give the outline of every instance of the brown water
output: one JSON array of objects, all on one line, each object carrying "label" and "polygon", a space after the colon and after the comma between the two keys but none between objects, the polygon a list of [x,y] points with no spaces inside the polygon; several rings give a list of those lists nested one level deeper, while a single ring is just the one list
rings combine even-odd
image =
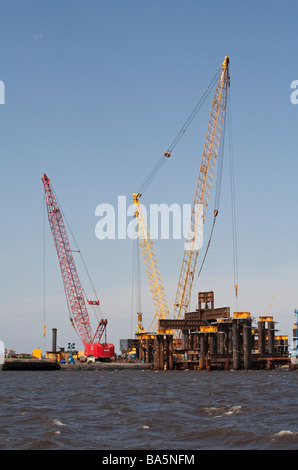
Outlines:
[{"label": "brown water", "polygon": [[225,371],[221,372],[116,370],[112,371],[72,371],[38,372],[0,371],[1,402],[0,407],[0,420],[1,426],[0,449],[48,449],[141,450],[262,449],[298,449],[298,414],[297,385],[298,371],[278,370],[272,371]]}]

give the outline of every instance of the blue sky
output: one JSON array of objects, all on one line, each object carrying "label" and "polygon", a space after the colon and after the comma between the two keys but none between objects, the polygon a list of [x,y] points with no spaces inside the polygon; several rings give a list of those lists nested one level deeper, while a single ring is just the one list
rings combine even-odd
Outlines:
[{"label": "blue sky", "polygon": [[[116,204],[119,195],[126,195],[128,200],[170,144],[226,56],[230,57],[231,88],[238,242],[239,298],[235,306],[231,230],[230,186],[228,160],[225,156],[219,217],[207,260],[200,279],[193,289],[193,308],[198,290],[214,290],[216,305],[250,312],[256,318],[267,313],[273,293],[277,291],[270,311],[281,333],[291,335],[295,318],[293,312],[298,305],[297,135],[298,107],[290,103],[291,82],[298,79],[297,54],[297,20],[298,6],[296,1],[254,1],[144,0],[32,1],[2,0],[0,23],[1,58],[0,78],[5,84],[5,105],[0,105],[1,134],[1,281],[0,336],[7,347],[28,352],[34,347],[51,348],[51,328],[58,328],[58,342],[64,346],[70,341],[79,341],[70,326],[58,262],[46,220],[46,313],[47,335],[43,339],[43,190],[41,178],[44,171],[49,176],[77,240],[100,298],[103,311],[108,320],[108,339],[119,348],[119,339],[131,335],[132,296],[133,243],[129,240],[98,240],[95,235],[95,208],[102,203]],[[192,203],[209,113],[208,104],[198,115],[166,164],[143,196],[142,203]],[[183,240],[157,240],[155,244],[169,305],[173,305],[183,253]],[[146,327],[153,317],[153,306],[142,264],[142,306]],[[205,236],[207,240],[214,206],[211,197]]]}]

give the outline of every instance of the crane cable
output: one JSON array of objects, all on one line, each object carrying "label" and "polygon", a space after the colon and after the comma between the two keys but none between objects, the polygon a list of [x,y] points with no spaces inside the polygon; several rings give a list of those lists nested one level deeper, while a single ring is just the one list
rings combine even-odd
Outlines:
[{"label": "crane cable", "polygon": [[226,129],[226,120],[225,118],[223,128],[223,137],[220,142],[219,154],[218,163],[218,170],[216,188],[213,222],[206,249],[203,258],[197,277],[197,279],[199,278],[203,268],[211,242],[216,221],[219,210],[220,195],[221,191],[222,174],[224,154],[224,149]]},{"label": "crane cable", "polygon": [[[88,278],[94,293],[97,302],[100,302],[90,275],[80,249],[72,231],[69,223],[63,210],[54,188],[52,184],[52,190],[59,206],[61,212],[63,216],[73,240],[76,247],[76,250],[72,250],[73,253],[75,251],[79,253],[80,257]],[[103,318],[103,314],[100,307],[99,303],[96,310],[92,304],[92,309],[95,316],[97,320],[99,320],[98,311],[102,320]],[[84,289],[82,285],[82,289],[87,300],[88,302],[88,299]],[[70,313],[70,318],[73,325],[72,317]],[[66,296],[68,299],[67,295]]]},{"label": "crane cable", "polygon": [[[44,346],[44,350],[46,350],[45,348],[46,326],[46,231],[45,227],[46,223],[46,199],[45,194],[44,192],[43,202],[44,200],[43,209],[43,324]],[[68,312],[70,321],[77,335],[79,336],[74,324],[74,322],[72,316],[68,298],[65,286],[63,281],[63,286],[67,303]]]},{"label": "crane cable", "polygon": [[234,276],[234,285],[235,289],[236,303],[238,302],[238,263],[237,230],[236,212],[235,193],[235,188],[234,165],[233,138],[232,127],[231,98],[230,97],[228,110],[229,130],[230,130],[229,137],[230,168],[231,190],[231,196],[232,218],[232,225],[233,247],[233,254]]},{"label": "crane cable", "polygon": [[187,119],[179,132],[169,147],[166,153],[171,153],[185,133],[187,129],[204,103],[207,97],[211,92],[215,85],[218,79],[221,70],[221,66],[217,71],[207,88],[198,102],[192,112]]},{"label": "crane cable", "polygon": [[44,193],[43,200],[43,326],[44,346],[44,351],[45,349],[46,325],[46,244],[45,239],[46,233],[45,229],[46,211],[46,202],[45,195]]},{"label": "crane cable", "polygon": [[[234,286],[235,289],[236,303],[238,299],[238,260],[237,237],[236,211],[235,198],[235,189],[234,166],[233,143],[232,126],[231,105],[230,90],[228,87],[229,95],[227,101],[227,112],[229,149],[230,176],[231,188],[232,225],[233,251]],[[209,239],[197,278],[199,278],[208,253],[218,213],[222,176],[223,156],[225,136],[226,120],[224,122],[222,146],[220,150],[219,167],[215,200],[214,217]]]},{"label": "crane cable", "polygon": [[[44,192],[43,202],[44,200],[43,209],[43,324],[44,346],[44,350],[46,350],[45,346],[46,328],[46,231],[45,227],[46,223],[46,199],[45,194]],[[72,316],[68,298],[65,286],[63,281],[63,286],[67,302],[67,306],[70,320],[73,327],[77,335],[79,336],[74,324],[74,322]]]},{"label": "crane cable", "polygon": [[162,157],[158,161],[149,174],[143,181],[140,186],[138,193],[142,195],[147,189],[160,170],[171,155],[173,150],[176,146],[182,137],[205,102],[215,85],[218,79],[221,70],[221,66],[216,73],[205,91],[199,100],[191,113],[184,123],[182,127]]},{"label": "crane cable", "polygon": [[133,250],[132,255],[133,259],[132,266],[132,280],[131,303],[131,336],[132,334],[132,325],[134,318],[134,307],[139,315],[142,313],[141,298],[141,286],[140,263],[140,251],[138,245],[138,239],[136,238],[133,242]]},{"label": "crane cable", "polygon": [[[214,88],[216,83],[218,80],[221,70],[221,66],[215,74],[210,83],[205,91],[184,123],[182,127],[178,133],[169,146],[167,151],[164,154],[162,158],[158,160],[158,161],[149,174],[143,181],[140,185],[138,193],[142,196],[147,189],[171,155],[173,150],[181,139],[199,111]],[[134,295],[133,291],[134,277],[134,270],[132,273],[132,286],[131,313],[131,325],[132,323],[133,313],[133,299]],[[139,303],[141,297],[140,290],[140,286],[138,286],[139,292]],[[138,311],[141,312],[141,306]],[[133,263],[133,271],[134,269],[134,261]],[[135,256],[133,253],[133,257]],[[131,326],[132,331],[132,325]]]}]

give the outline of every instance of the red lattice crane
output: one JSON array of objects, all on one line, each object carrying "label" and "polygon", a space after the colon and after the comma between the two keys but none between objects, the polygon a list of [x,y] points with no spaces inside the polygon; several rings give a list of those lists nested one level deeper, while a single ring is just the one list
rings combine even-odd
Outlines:
[{"label": "red lattice crane", "polygon": [[[87,305],[85,301],[84,292],[80,282],[67,233],[60,208],[50,184],[50,179],[44,173],[42,179],[44,186],[45,194],[48,218],[56,249],[60,266],[72,323],[79,335],[83,343],[85,350],[85,355],[108,359],[114,357],[114,346],[105,342],[101,343],[101,339],[106,329],[107,323],[107,319],[101,319],[94,334],[91,327]],[[93,305],[99,305],[99,300],[87,300],[88,304]]]}]

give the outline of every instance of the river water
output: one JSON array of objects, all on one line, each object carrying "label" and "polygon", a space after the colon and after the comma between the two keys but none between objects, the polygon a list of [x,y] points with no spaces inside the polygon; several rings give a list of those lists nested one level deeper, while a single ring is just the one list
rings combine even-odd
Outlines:
[{"label": "river water", "polygon": [[239,450],[298,449],[298,394],[297,385],[298,371],[279,369],[272,371],[224,371],[220,372],[180,371],[105,370],[101,371],[0,371],[0,420],[1,426],[0,449],[65,450],[208,450],[212,449]]}]

